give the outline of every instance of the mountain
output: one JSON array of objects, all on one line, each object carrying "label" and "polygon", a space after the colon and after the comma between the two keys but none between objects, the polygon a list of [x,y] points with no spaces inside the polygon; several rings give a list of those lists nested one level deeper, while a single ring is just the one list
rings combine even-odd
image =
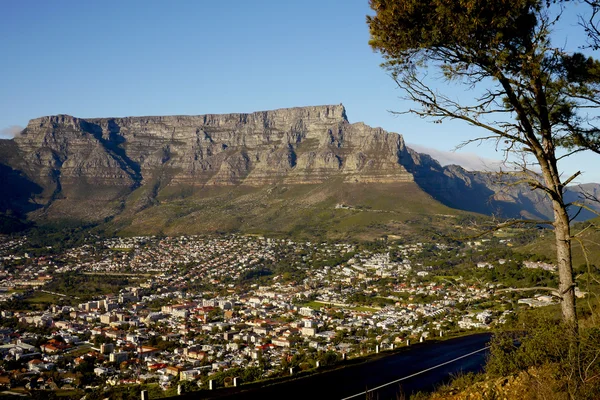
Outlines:
[{"label": "mountain", "polygon": [[430,156],[417,153],[406,146],[401,135],[349,121],[342,104],[283,109],[245,114],[108,118],[78,118],[66,115],[48,116],[31,120],[25,129],[12,140],[0,140],[0,181],[7,188],[0,197],[0,212],[44,222],[60,220],[109,222],[118,230],[182,232],[226,229],[299,229],[326,223],[352,226],[340,213],[372,213],[363,223],[370,224],[382,218],[373,216],[376,212],[387,214],[387,224],[400,214],[439,215],[457,214],[451,208],[482,213],[541,218],[548,214],[548,206],[540,193],[513,186],[508,192],[491,174],[469,172],[457,166],[443,167]]},{"label": "mountain", "polygon": [[[463,183],[464,187],[437,194],[436,198],[442,202],[454,208],[478,212],[483,214],[494,215],[501,217],[541,220],[553,220],[552,204],[541,190],[532,190],[528,185],[519,183],[522,178],[518,175],[510,175],[493,172],[467,171],[456,165],[444,166],[444,174],[449,177],[445,181]],[[573,221],[584,221],[598,216],[600,212],[600,184],[594,183],[567,186],[564,190],[564,198],[567,203],[574,203],[567,209]],[[435,188],[429,188],[426,178],[421,184],[430,193],[435,193]],[[580,208],[579,203],[586,206]]]},{"label": "mountain", "polygon": [[587,183],[567,187],[565,193],[565,200],[570,203],[579,203],[584,204],[589,208],[583,208],[575,206],[571,207],[571,214],[576,215],[575,220],[578,221],[585,221],[593,218],[597,218],[600,214],[600,184],[596,183]]}]

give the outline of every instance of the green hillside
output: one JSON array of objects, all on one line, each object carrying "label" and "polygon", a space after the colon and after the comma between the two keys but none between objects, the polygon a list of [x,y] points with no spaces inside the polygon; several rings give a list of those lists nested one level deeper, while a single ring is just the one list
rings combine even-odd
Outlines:
[{"label": "green hillside", "polygon": [[[600,217],[589,221],[575,224],[572,229],[572,234],[577,238],[572,241],[573,257],[573,264],[576,269],[582,270],[588,260],[591,265],[600,266]],[[554,260],[556,259],[554,237],[552,231],[548,230],[538,239],[517,249],[519,251],[536,254],[542,254]]]},{"label": "green hillside", "polygon": [[238,186],[190,187],[168,187],[159,191],[152,200],[152,206],[144,207],[143,203],[150,197],[144,191],[146,186],[133,193],[125,203],[123,212],[107,225],[108,229],[124,235],[141,234],[193,234],[211,232],[271,233],[301,237],[319,237],[333,239],[350,239],[371,240],[385,235],[393,237],[421,237],[445,232],[450,234],[457,228],[456,217],[467,213],[449,208],[436,201],[423,191],[414,182],[404,182],[389,184],[347,184],[334,178],[325,183],[317,184],[288,185],[284,184],[259,187]]}]

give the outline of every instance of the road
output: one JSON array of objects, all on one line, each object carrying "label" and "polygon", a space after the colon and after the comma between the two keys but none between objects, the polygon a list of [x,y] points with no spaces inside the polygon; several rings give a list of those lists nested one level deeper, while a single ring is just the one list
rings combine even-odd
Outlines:
[{"label": "road", "polygon": [[548,291],[555,296],[559,297],[558,289],[545,287],[529,287],[525,288],[510,288],[498,289],[495,291],[499,293],[502,292],[512,292],[531,291],[535,291],[533,290],[542,291]]},{"label": "road", "polygon": [[135,273],[113,272],[84,272],[81,274],[85,275],[106,276],[115,276],[136,277],[152,277],[153,275],[154,274],[146,273]]},{"label": "road", "polygon": [[395,399],[402,392],[408,395],[417,391],[432,390],[435,386],[448,380],[451,375],[461,372],[479,371],[483,368],[487,351],[482,351],[399,382],[386,386],[366,395],[365,391],[439,365],[486,347],[490,339],[491,334],[478,334],[435,343],[426,343],[415,345],[405,350],[368,361],[338,369],[265,386],[258,383],[240,387],[209,391],[195,392],[177,397],[183,399],[217,398],[222,399],[246,399],[257,398],[268,399],[275,398],[342,399],[356,395],[356,399],[374,398],[379,399]]},{"label": "road", "polygon": [[76,296],[72,296],[55,292],[50,291],[46,290],[40,289],[40,291],[46,293],[57,296],[67,298],[80,299],[80,298]]}]

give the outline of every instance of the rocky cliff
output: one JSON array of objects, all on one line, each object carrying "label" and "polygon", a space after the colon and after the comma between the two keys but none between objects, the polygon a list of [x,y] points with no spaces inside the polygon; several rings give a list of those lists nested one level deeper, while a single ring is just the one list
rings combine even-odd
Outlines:
[{"label": "rocky cliff", "polygon": [[65,186],[80,185],[83,181],[103,186],[126,187],[142,184],[161,170],[169,170],[173,182],[197,185],[264,185],[282,178],[286,181],[297,183],[320,182],[334,174],[342,175],[348,181],[384,181],[411,178],[399,161],[399,156],[407,150],[401,136],[361,124],[349,124],[343,106],[331,106],[292,108],[248,114],[82,119],[64,115],[45,117],[32,120],[24,131],[14,139],[29,175],[45,181],[56,171],[60,171],[60,183]]},{"label": "rocky cliff", "polygon": [[348,185],[413,183],[410,190],[423,190],[450,207],[486,213],[499,212],[507,216],[531,214],[539,216],[547,212],[541,198],[527,197],[526,203],[518,191],[507,197],[489,178],[468,172],[459,167],[443,167],[429,156],[417,153],[406,147],[401,135],[370,127],[362,123],[349,123],[343,105],[329,105],[283,109],[246,114],[82,119],[66,115],[48,116],[31,120],[25,129],[14,139],[0,141],[0,177],[6,190],[0,200],[1,211],[9,209],[38,218],[72,218],[80,220],[101,220],[118,214],[128,207],[133,213],[158,204],[161,194],[178,193],[182,197],[205,197],[214,187],[257,188],[279,185],[318,185],[334,180]]}]

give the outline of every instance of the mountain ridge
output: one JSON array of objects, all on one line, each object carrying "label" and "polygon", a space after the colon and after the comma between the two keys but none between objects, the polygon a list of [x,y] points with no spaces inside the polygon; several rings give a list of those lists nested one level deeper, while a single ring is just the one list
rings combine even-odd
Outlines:
[{"label": "mountain ridge", "polygon": [[411,192],[422,190],[434,199],[450,207],[487,214],[497,214],[507,217],[546,217],[549,209],[541,194],[520,187],[503,194],[499,184],[482,173],[470,172],[458,166],[442,166],[430,156],[416,152],[406,146],[402,135],[371,127],[361,122],[350,123],[342,104],[288,108],[250,113],[102,118],[79,118],[67,115],[48,116],[32,119],[24,130],[11,140],[0,140],[0,176],[5,184],[16,189],[12,194],[0,196],[0,211],[10,211],[37,220],[69,218],[85,221],[103,221],[124,214],[133,215],[150,207],[156,207],[169,198],[201,198],[215,187],[232,189],[277,187],[283,185],[323,185],[332,180],[344,185],[403,185]]}]

